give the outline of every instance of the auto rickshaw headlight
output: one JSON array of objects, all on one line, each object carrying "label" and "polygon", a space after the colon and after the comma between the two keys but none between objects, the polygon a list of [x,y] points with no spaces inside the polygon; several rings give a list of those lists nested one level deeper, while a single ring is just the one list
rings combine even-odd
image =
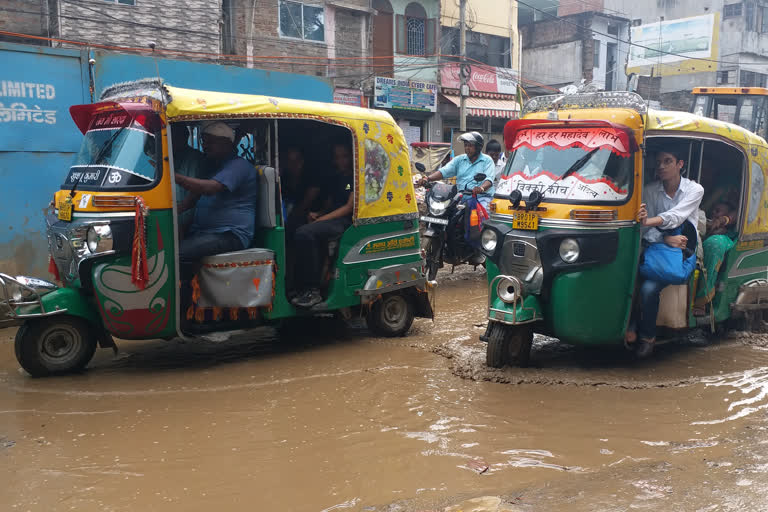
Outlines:
[{"label": "auto rickshaw headlight", "polygon": [[559,254],[561,259],[566,263],[573,263],[577,261],[580,255],[580,247],[578,243],[575,239],[570,238],[566,238],[562,240],[559,249]]},{"label": "auto rickshaw headlight", "polygon": [[519,290],[517,284],[512,279],[506,278],[501,278],[497,285],[497,295],[500,299],[506,303],[511,303],[515,301],[518,297]]},{"label": "auto rickshaw headlight", "polygon": [[113,239],[111,230],[108,225],[97,225],[89,227],[86,239],[88,250],[94,254],[111,251],[113,248]]},{"label": "auto rickshaw headlight", "polygon": [[493,253],[497,247],[498,237],[497,233],[492,229],[484,229],[481,235],[481,245],[484,250],[490,253]]}]

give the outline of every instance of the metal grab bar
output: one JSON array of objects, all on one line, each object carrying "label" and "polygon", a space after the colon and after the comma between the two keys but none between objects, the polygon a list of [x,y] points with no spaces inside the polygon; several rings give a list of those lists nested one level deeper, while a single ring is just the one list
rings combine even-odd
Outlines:
[{"label": "metal grab bar", "polygon": [[[5,306],[8,311],[4,313],[0,313],[0,323],[4,322],[45,317],[53,315],[65,313],[67,309],[57,309],[54,311],[46,312],[40,294],[33,288],[4,273],[0,273],[0,287],[2,290],[4,300],[0,300],[0,306]],[[21,290],[26,291],[32,294],[32,299],[15,301],[9,292],[9,285],[13,285],[18,286]],[[39,307],[40,313],[28,313],[16,312],[22,308],[33,307],[34,306]],[[2,318],[3,314],[10,318]]]}]

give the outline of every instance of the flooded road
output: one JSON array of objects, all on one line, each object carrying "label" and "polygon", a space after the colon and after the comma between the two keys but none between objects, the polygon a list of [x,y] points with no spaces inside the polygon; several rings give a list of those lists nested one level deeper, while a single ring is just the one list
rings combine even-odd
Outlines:
[{"label": "flooded road", "polygon": [[334,322],[321,322],[287,342],[280,343],[269,329],[220,343],[123,342],[117,355],[101,349],[85,374],[61,378],[32,380],[20,370],[13,355],[12,331],[0,331],[0,510],[148,510],[401,511],[473,510],[463,500],[487,496],[485,510],[627,510],[756,511],[768,509],[768,352],[757,340],[729,339],[707,348],[663,346],[653,360],[637,364],[619,353],[579,352],[551,340],[537,339],[531,369],[488,370],[484,365],[484,345],[477,340],[484,327],[485,281],[480,272],[441,276],[436,322],[417,320],[408,338],[374,339],[359,325],[337,335]]}]

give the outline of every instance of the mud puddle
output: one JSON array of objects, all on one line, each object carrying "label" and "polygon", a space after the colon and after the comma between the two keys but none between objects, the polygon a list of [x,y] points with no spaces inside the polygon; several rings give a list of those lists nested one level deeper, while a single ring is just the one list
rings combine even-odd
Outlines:
[{"label": "mud puddle", "polygon": [[85,374],[54,379],[30,379],[18,369],[8,331],[0,332],[0,510],[246,510],[327,511],[336,510],[439,510],[484,495],[512,510],[626,510],[633,507],[672,510],[762,510],[768,464],[765,408],[768,403],[768,352],[735,339],[704,348],[664,347],[653,361],[637,364],[613,354],[594,358],[547,339],[538,340],[533,369],[492,371],[483,369],[484,347],[476,338],[484,331],[485,285],[482,273],[442,274],[436,322],[417,321],[410,336],[396,339],[372,339],[359,323],[341,333],[333,323],[321,323],[284,341],[268,329],[221,342],[185,343],[153,341],[121,344],[118,356],[102,350]]}]

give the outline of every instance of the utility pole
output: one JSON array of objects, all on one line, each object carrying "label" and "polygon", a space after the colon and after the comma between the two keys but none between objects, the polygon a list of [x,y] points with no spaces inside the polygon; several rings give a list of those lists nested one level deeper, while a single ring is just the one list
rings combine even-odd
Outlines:
[{"label": "utility pole", "polygon": [[468,84],[469,70],[466,61],[466,0],[460,0],[460,58],[461,56],[460,71],[461,84],[460,91],[460,130],[462,133],[466,132],[466,98],[468,95]]}]

